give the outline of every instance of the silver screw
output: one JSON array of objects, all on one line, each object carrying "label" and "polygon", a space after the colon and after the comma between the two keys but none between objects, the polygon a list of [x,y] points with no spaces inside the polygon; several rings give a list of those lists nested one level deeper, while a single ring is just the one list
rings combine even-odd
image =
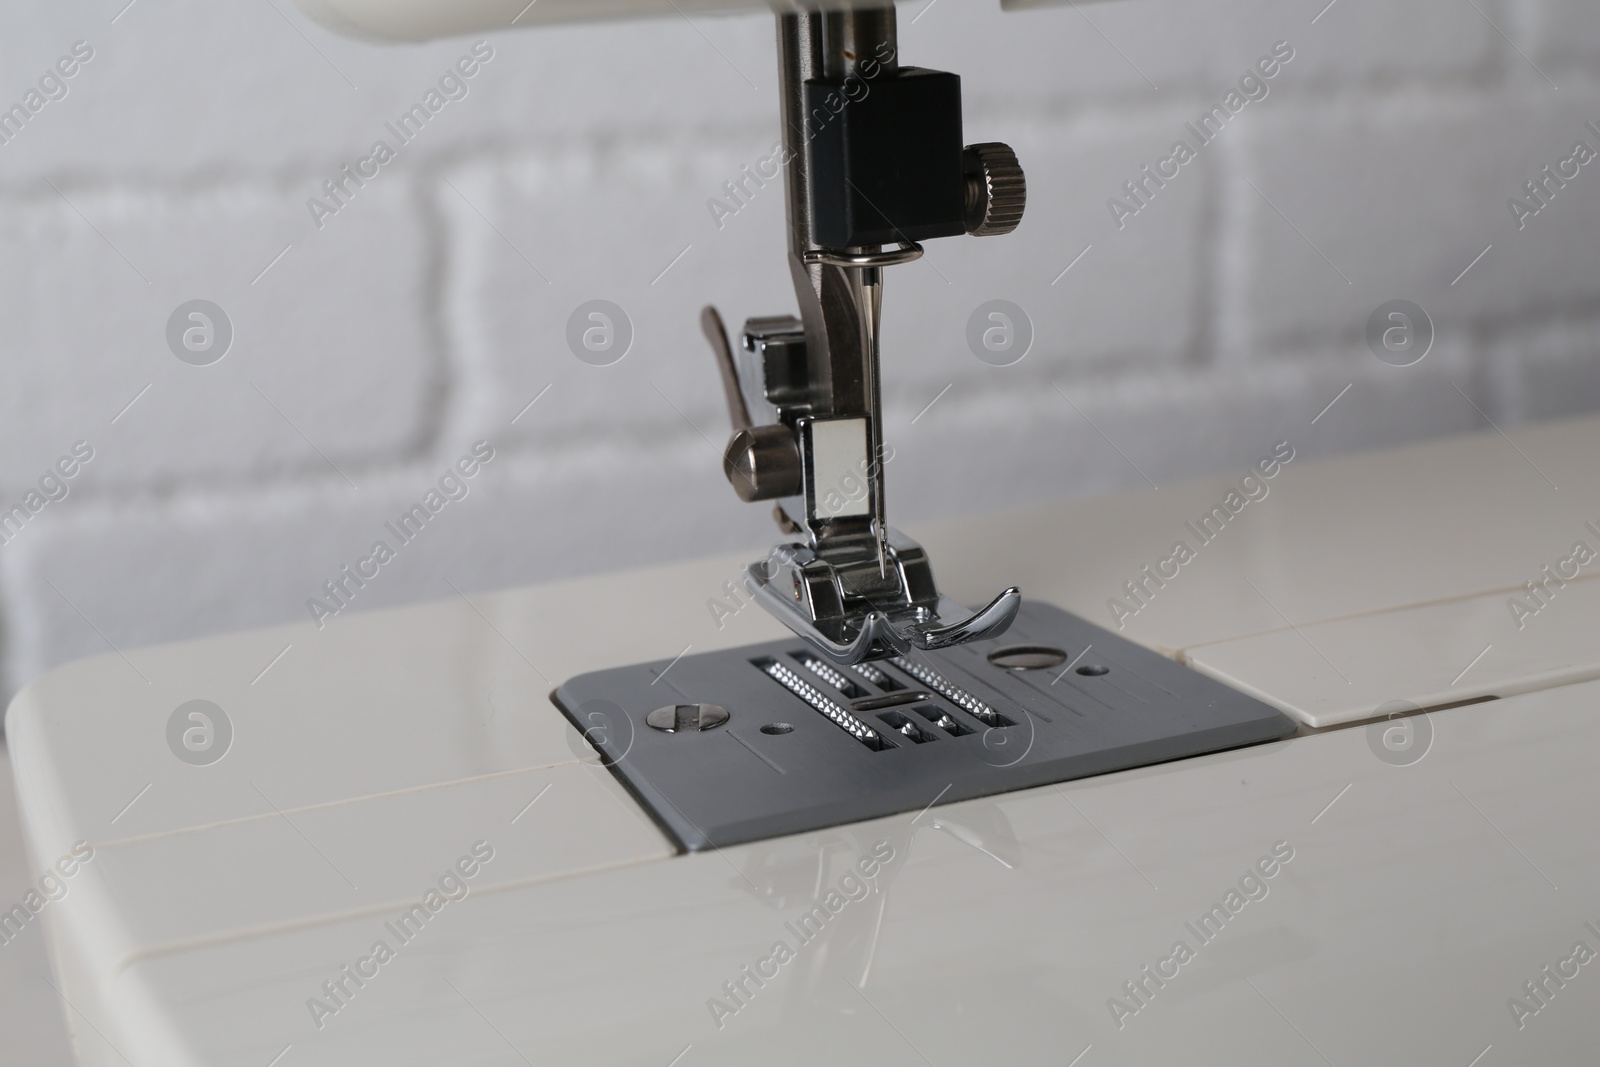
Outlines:
[{"label": "silver screw", "polygon": [[730,715],[724,707],[712,704],[680,704],[659,708],[649,713],[646,718],[647,725],[655,729],[670,733],[679,732],[696,732],[712,729],[725,723]]}]

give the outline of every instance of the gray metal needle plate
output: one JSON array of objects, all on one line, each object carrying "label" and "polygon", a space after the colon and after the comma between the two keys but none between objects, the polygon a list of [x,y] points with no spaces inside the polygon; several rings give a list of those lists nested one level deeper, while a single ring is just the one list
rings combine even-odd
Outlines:
[{"label": "gray metal needle plate", "polygon": [[[761,840],[953,802],[1159,763],[1282,738],[1296,731],[1294,721],[1256,700],[1046,603],[1025,602],[1014,625],[1002,637],[852,668],[826,662],[797,638],[590,673],[570,679],[555,692],[556,702],[619,779],[676,842],[691,851]],[[645,724],[651,711],[676,704],[727,708],[727,720],[708,729],[665,732]]]}]

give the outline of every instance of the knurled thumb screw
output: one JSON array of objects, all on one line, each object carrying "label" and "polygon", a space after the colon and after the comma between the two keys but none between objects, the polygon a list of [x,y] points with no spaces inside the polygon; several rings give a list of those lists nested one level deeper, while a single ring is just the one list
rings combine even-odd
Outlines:
[{"label": "knurled thumb screw", "polygon": [[965,182],[965,223],[968,233],[975,236],[1003,235],[1015,230],[1023,217],[1026,200],[1026,178],[1013,150],[1003,143],[992,142],[966,146],[963,155],[963,170]]}]

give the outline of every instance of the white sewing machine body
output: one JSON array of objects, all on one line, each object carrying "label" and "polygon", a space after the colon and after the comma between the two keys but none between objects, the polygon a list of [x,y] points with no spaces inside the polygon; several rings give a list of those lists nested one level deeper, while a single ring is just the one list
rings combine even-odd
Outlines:
[{"label": "white sewing machine body", "polygon": [[[83,661],[39,678],[16,699],[6,721],[32,863],[41,870],[84,840],[93,848],[41,915],[80,1062],[182,1065],[516,1063],[1027,1063],[1590,1063],[1600,1027],[1588,1002],[1600,942],[1600,839],[1596,835],[1600,604],[1591,568],[1550,581],[1596,534],[1600,419],[1530,428],[1512,446],[1495,433],[1322,462],[1292,461],[1140,606],[1122,592],[1239,483],[1222,479],[923,530],[948,589],[965,598],[1013,581],[1034,597],[1112,626],[1111,596],[1133,609],[1123,634],[1267,701],[1304,724],[1286,741],[980,799],[719,850],[682,854],[592,754],[548,697],[555,685],[583,671],[772,639],[783,629],[756,606],[712,614],[747,555],[584,580],[130,652]],[[233,738],[221,761],[193,766],[168,749],[173,709],[198,698],[225,708]],[[726,727],[684,739],[688,744],[782,743],[746,735],[735,707]],[[1398,701],[1442,710],[1385,721]],[[293,650],[256,685],[251,681],[287,644]]]},{"label": "white sewing machine body", "polygon": [[[816,514],[830,432],[851,444],[844,468],[883,456],[877,372],[881,271],[920,255],[922,238],[1002,235],[1021,220],[1026,186],[1008,147],[964,144],[953,76],[898,66],[893,9],[865,3],[778,18],[790,257],[801,315],[751,319],[738,366],[718,317],[707,332],[722,369],[735,433],[724,472],[744,500],[778,500],[792,533],[808,533],[821,589],[873,605],[827,614],[784,581],[748,587],[748,554],[102,656],[50,672],[16,697],[6,721],[31,865],[51,872],[10,924],[41,923],[81,1063],[222,1067],[409,1064],[1228,1063],[1592,1063],[1600,1032],[1585,986],[1600,983],[1600,840],[1594,834],[1600,691],[1599,419],[1313,463],[1280,441],[1241,476],[920,529],[930,551],[885,532],[880,463],[862,513]],[[676,657],[776,640],[789,632],[754,601],[763,590],[817,648],[831,641],[855,656],[983,642],[1019,609],[1012,589],[963,620],[955,616],[1007,586],[1077,614],[1279,710],[1299,724],[1284,740],[956,801],[937,788],[883,817],[826,819],[821,828],[692,852],[572,727],[552,693],[587,672],[653,663],[663,706],[699,707]],[[307,10],[343,31],[404,40],[528,23],[758,7],[752,0],[404,0],[301,0]],[[746,777],[797,775],[784,750],[843,725],[775,690],[792,719],[779,725],[734,702],[717,726],[693,731],[670,709],[671,739],[710,771],[741,761]],[[1072,692],[1097,716],[1139,686],[1112,638],[1063,650],[1061,674],[1027,683]],[[880,142],[895,142],[880,170],[918,161],[885,187],[927,215],[909,236],[829,199]],[[889,579],[932,557],[947,599],[925,580]],[[873,750],[882,767],[917,754],[906,744]],[[883,114],[940,122],[913,137]],[[604,727],[651,730],[639,708]]]},{"label": "white sewing machine body", "polygon": [[[869,9],[882,4],[883,0],[540,0],[536,4],[521,0],[296,0],[297,5],[307,14],[332,29],[348,35],[390,40],[422,40],[475,32],[566,23],[639,18],[686,17],[691,14],[739,13],[812,9]],[[1008,9],[1063,3],[1067,0],[1000,0],[1000,7]]]}]

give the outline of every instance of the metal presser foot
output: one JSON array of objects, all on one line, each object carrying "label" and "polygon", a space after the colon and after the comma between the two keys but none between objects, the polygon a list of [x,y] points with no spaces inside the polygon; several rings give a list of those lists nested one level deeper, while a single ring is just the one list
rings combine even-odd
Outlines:
[{"label": "metal presser foot", "polygon": [[716,356],[733,426],[723,471],[742,500],[772,502],[774,517],[789,538],[748,569],[746,585],[797,637],[598,671],[567,680],[553,695],[557,704],[668,837],[686,851],[720,848],[927,808],[930,796],[946,804],[1282,738],[1297,728],[1286,716],[1166,657],[1010,588],[974,613],[940,594],[925,550],[884,523],[884,472],[894,453],[883,445],[878,336],[883,270],[921,255],[919,241],[944,235],[1006,233],[1021,221],[1023,174],[1005,145],[962,146],[959,79],[897,64],[893,9],[778,15],[791,271],[800,315],[749,319],[735,348],[716,310],[705,308],[701,324]]},{"label": "metal presser foot", "polygon": [[1007,588],[980,611],[970,612],[951,598],[938,593],[925,550],[915,542],[890,527],[884,547],[886,565],[881,573],[876,558],[828,560],[807,544],[795,543],[776,546],[767,561],[750,565],[749,573],[758,602],[836,662],[847,664],[902,655],[913,649],[936,650],[1001,634],[1010,626],[1023,602],[1019,588]]},{"label": "metal presser foot", "polygon": [[886,8],[781,14],[778,23],[790,264],[801,316],[750,319],[736,357],[718,312],[705,308],[701,325],[716,355],[735,432],[724,455],[724,472],[742,500],[775,501],[774,516],[785,533],[804,535],[750,567],[751,586],[764,606],[827,657],[846,664],[947,647],[1000,634],[1012,623],[1022,602],[1019,589],[1007,589],[976,613],[939,594],[925,550],[885,524],[884,465],[879,364],[879,333],[883,269],[921,257],[920,240],[963,234],[1007,234],[1021,222],[1025,201],[1025,178],[1010,148],[994,143],[963,147],[959,76],[898,64],[895,9]]}]

